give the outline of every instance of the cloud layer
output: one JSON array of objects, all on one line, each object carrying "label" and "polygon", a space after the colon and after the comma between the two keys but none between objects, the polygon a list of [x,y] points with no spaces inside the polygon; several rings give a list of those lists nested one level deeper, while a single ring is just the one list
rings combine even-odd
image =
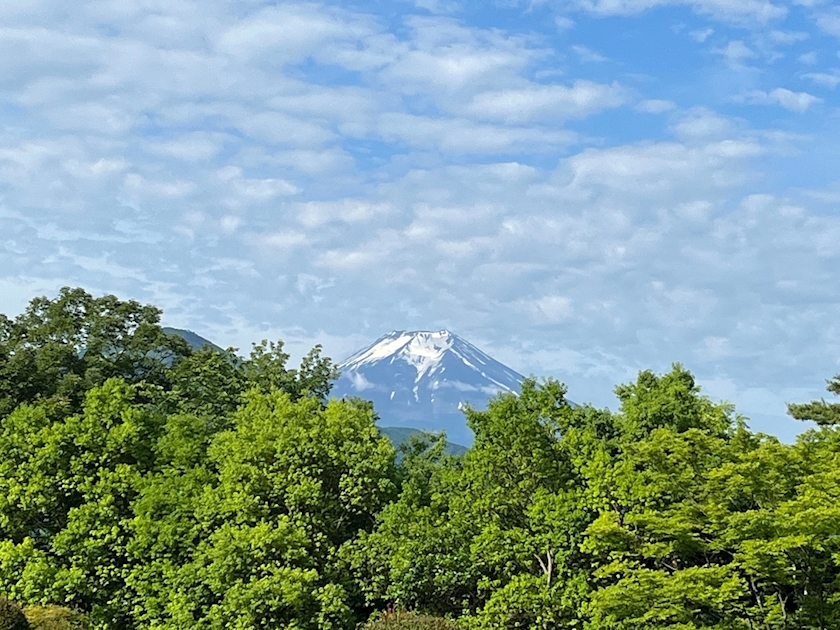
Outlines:
[{"label": "cloud layer", "polygon": [[612,405],[611,387],[643,368],[664,369],[679,360],[695,371],[714,396],[733,400],[758,428],[791,438],[801,427],[784,417],[784,403],[821,395],[822,381],[839,370],[837,271],[840,252],[840,177],[834,165],[839,140],[836,11],[821,3],[626,0],[505,3],[489,8],[457,3],[399,3],[386,13],[375,2],[350,10],[338,4],[287,2],[276,4],[178,1],[162,3],[89,2],[77,8],[49,0],[0,8],[0,112],[0,312],[17,313],[30,297],[70,284],[158,303],[169,321],[241,348],[263,337],[283,337],[298,354],[319,341],[337,358],[392,328],[452,328],[520,371],[555,376],[569,383],[573,399]]}]

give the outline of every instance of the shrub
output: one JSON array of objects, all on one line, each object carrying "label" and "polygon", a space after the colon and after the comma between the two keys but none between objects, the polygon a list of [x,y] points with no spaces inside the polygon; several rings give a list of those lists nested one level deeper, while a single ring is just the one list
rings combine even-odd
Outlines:
[{"label": "shrub", "polygon": [[87,626],[83,614],[64,607],[53,605],[43,607],[35,606],[26,608],[24,612],[29,624],[30,630],[85,630]]},{"label": "shrub", "polygon": [[383,614],[379,617],[367,623],[361,630],[460,630],[460,627],[453,621],[440,617],[400,611],[396,612],[389,611]]},{"label": "shrub", "polygon": [[15,603],[4,597],[0,596],[0,630],[30,630],[30,626],[21,608]]}]

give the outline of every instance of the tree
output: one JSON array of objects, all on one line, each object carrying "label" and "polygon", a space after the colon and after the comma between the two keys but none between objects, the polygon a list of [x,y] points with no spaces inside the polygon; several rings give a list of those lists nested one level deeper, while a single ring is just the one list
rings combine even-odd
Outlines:
[{"label": "tree", "polygon": [[[789,414],[796,419],[815,422],[818,426],[834,426],[840,424],[840,403],[828,403],[824,400],[820,400],[802,404],[787,404]],[[836,395],[840,395],[840,373],[827,382],[827,390]]]},{"label": "tree", "polygon": [[[569,403],[560,382],[527,380],[519,395],[498,395],[485,410],[466,410],[476,442],[463,458],[444,455],[445,435],[421,435],[396,451],[377,429],[371,402],[326,400],[336,369],[317,346],[293,369],[281,342],[257,344],[246,359],[232,349],[191,351],[159,331],[157,309],[65,288],[56,300],[38,298],[16,319],[0,318],[0,593],[26,605],[26,613],[38,627],[151,628],[349,630],[378,611],[411,610],[377,617],[369,627],[449,627],[451,622],[472,630],[554,629],[581,630],[827,630],[840,627],[840,445],[837,405],[822,401],[790,406],[793,416],[818,422],[792,445],[750,431],[731,406],[705,397],[690,372],[678,364],[665,374],[643,371],[635,381],[615,388],[621,407],[617,413]],[[0,597],[0,619],[21,623],[15,607]],[[840,375],[829,382],[829,391],[840,394]]]},{"label": "tree", "polygon": [[325,402],[329,394],[332,382],[338,378],[338,372],[330,359],[321,356],[322,346],[317,345],[303,358],[299,369],[290,369],[286,367],[289,356],[283,349],[283,341],[273,342],[264,340],[259,344],[254,344],[249,358],[240,364],[240,371],[248,387],[255,387],[264,393],[278,390],[286,392],[294,399],[306,396]]},{"label": "tree", "polygon": [[143,384],[131,385],[119,379],[111,379],[87,392],[82,413],[49,418],[49,402],[20,406],[2,426],[3,439],[14,447],[0,453],[0,506],[0,531],[5,540],[0,547],[0,588],[29,603],[66,602],[81,610],[92,611],[94,621],[126,619],[131,598],[124,585],[132,506],[144,476],[156,468],[157,460],[155,445],[166,425],[159,406],[160,389]]},{"label": "tree", "polygon": [[244,405],[234,414],[231,428],[216,435],[209,448],[207,462],[191,470],[164,473],[150,480],[135,505],[133,553],[138,567],[130,580],[144,601],[137,620],[163,628],[197,627],[220,628],[298,627],[326,630],[351,626],[360,603],[354,599],[354,583],[343,558],[342,548],[373,527],[376,515],[393,497],[395,476],[393,447],[376,429],[371,407],[351,401],[332,401],[324,407],[319,400],[306,396],[295,401],[288,393],[275,390],[265,393],[255,389],[247,394]]},{"label": "tree", "polygon": [[[208,558],[247,539],[259,546],[262,529],[254,529],[254,535],[237,533],[205,507],[223,491],[221,471],[227,470],[227,454],[212,455],[210,446],[232,432],[239,409],[257,397],[281,396],[291,406],[303,400],[318,427],[330,418],[331,440],[297,431],[303,444],[316,443],[333,450],[320,453],[319,471],[333,470],[340,487],[324,491],[350,493],[338,462],[353,463],[357,472],[388,470],[388,446],[372,425],[372,410],[348,406],[341,412],[324,405],[336,370],[317,347],[305,357],[299,370],[287,369],[281,343],[257,346],[249,359],[236,358],[234,351],[190,350],[180,338],[164,335],[158,324],[160,310],[107,296],[95,299],[80,289],[64,289],[56,299],[36,298],[16,320],[0,317],[0,443],[0,589],[29,604],[67,603],[90,614],[91,623],[131,628],[146,607],[153,611],[156,593],[171,592],[171,576],[195,567],[196,548],[209,537],[215,546],[201,557]],[[319,554],[315,567],[329,566],[326,541],[338,547],[359,528],[371,526],[372,518],[365,510],[377,510],[384,499],[367,496],[355,498],[355,509],[323,514],[320,522],[334,534],[312,546],[307,539],[306,554]],[[307,565],[293,568],[284,584],[298,584],[312,601],[298,611],[302,618],[314,611],[338,618],[347,613],[341,589]],[[292,550],[300,533],[314,534],[302,525],[305,502],[301,494],[301,511],[285,514],[288,524],[267,537],[287,531]],[[344,440],[371,440],[384,449],[379,457],[355,444],[356,459],[342,451]],[[246,440],[236,443],[244,458],[253,446]],[[393,479],[374,478],[386,491]],[[268,465],[270,450],[256,466]],[[201,618],[213,617],[204,606]],[[191,595],[201,602],[200,589]]]},{"label": "tree", "polygon": [[392,606],[439,615],[467,616],[470,624],[483,628],[574,627],[579,618],[574,606],[586,595],[581,587],[575,547],[588,521],[585,513],[578,510],[572,455],[564,441],[566,434],[581,437],[572,429],[579,424],[593,430],[603,418],[588,408],[575,409],[565,401],[565,388],[557,382],[525,381],[521,395],[506,394],[493,399],[487,411],[468,410],[468,419],[477,439],[462,461],[441,459],[439,450],[409,453],[404,460],[400,499],[385,508],[375,531],[361,540],[353,559],[360,572],[368,601],[380,608]]},{"label": "tree", "polygon": [[168,387],[168,371],[191,352],[184,339],[164,333],[159,324],[161,310],[151,306],[143,306],[135,301],[122,301],[112,295],[94,298],[82,289],[63,288],[55,300],[42,297],[33,299],[23,314],[10,321],[5,315],[0,321],[0,420],[22,403],[45,399],[64,401],[76,412],[81,408],[86,391],[114,377],[133,383],[142,381],[164,387]]}]

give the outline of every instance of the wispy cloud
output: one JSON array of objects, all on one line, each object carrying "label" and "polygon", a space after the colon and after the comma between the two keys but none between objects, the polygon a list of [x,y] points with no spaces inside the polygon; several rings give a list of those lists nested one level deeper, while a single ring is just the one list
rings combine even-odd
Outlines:
[{"label": "wispy cloud", "polygon": [[726,0],[574,0],[574,4],[579,8],[600,15],[631,15],[641,13],[656,7],[665,6],[687,6],[701,14],[710,15],[719,20],[735,22],[741,24],[749,21],[761,23],[765,23],[784,18],[787,14],[787,7],[764,0],[742,0],[738,2],[733,2]]},{"label": "wispy cloud", "polygon": [[767,92],[758,90],[750,92],[738,98],[741,102],[760,104],[774,104],[796,112],[804,112],[814,105],[822,102],[822,99],[806,92],[795,92],[785,88],[776,88]]},{"label": "wispy cloud", "polygon": [[804,74],[803,77],[819,85],[825,86],[834,89],[840,82],[840,69],[835,69],[830,72],[813,72]]},{"label": "wispy cloud", "polygon": [[467,108],[468,112],[482,118],[510,123],[518,123],[543,120],[554,120],[561,121],[570,118],[584,117],[594,112],[618,106],[624,103],[627,97],[624,89],[616,83],[606,85],[588,81],[577,81],[572,86],[554,85],[531,85],[524,88],[482,92],[473,97]]}]

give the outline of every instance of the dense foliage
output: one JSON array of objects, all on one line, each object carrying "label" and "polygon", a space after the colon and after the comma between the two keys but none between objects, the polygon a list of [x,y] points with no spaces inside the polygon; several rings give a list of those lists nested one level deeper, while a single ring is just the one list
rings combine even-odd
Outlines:
[{"label": "dense foliage", "polygon": [[362,630],[459,630],[459,626],[455,622],[439,617],[404,611],[388,611],[364,625]]},{"label": "dense foliage", "polygon": [[65,607],[54,605],[46,606],[28,606],[25,611],[25,616],[30,625],[31,630],[86,630],[88,627],[87,620],[84,614],[78,611]]},{"label": "dense foliage", "polygon": [[0,630],[30,630],[30,626],[20,606],[16,603],[4,597],[0,596]]},{"label": "dense foliage", "polygon": [[[577,629],[581,630],[658,628],[706,630],[840,628],[840,434],[836,404],[822,401],[791,405],[792,416],[818,422],[792,445],[750,431],[730,406],[703,397],[691,374],[677,364],[668,374],[641,373],[635,382],[617,387],[618,413],[568,403],[560,383],[526,381],[520,396],[498,396],[486,411],[466,411],[476,442],[463,458],[444,454],[445,439],[435,436],[413,439],[397,452],[377,430],[369,402],[328,400],[336,369],[317,347],[293,370],[280,343],[257,344],[247,358],[209,348],[197,351],[160,329],[158,309],[65,288],[56,299],[38,298],[15,320],[0,316],[0,608],[22,605],[34,627],[156,629],[349,629],[370,619],[369,628]],[[828,388],[840,394],[837,377]]]}]

